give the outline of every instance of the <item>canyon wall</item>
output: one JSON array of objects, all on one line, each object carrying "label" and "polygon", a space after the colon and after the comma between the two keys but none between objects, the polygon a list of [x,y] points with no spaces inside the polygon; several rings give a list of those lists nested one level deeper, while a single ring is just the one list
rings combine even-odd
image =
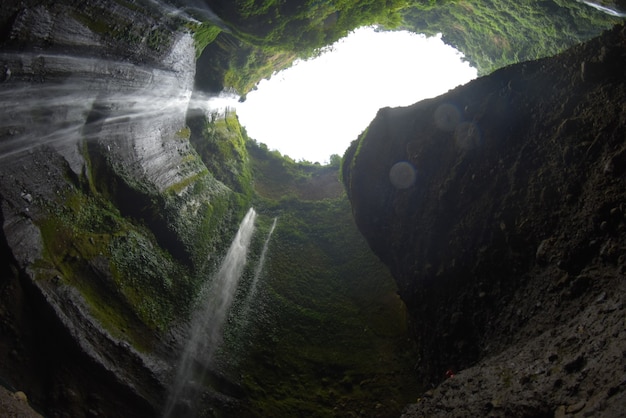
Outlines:
[{"label": "canyon wall", "polygon": [[555,57],[506,67],[441,96],[402,108],[382,108],[372,123],[346,152],[343,163],[343,179],[358,226],[372,249],[391,270],[411,317],[412,328],[420,350],[419,371],[425,382],[435,385],[458,371],[466,369],[415,406],[412,416],[442,416],[451,410],[464,416],[479,416],[490,413],[501,416],[550,416],[561,406],[583,402],[585,413],[606,407],[616,414],[618,403],[624,398],[622,377],[624,345],[620,325],[624,307],[624,235],[626,152],[624,141],[626,32],[621,26],[596,39]]},{"label": "canyon wall", "polygon": [[[463,368],[524,338],[520,327],[530,318],[573,315],[585,300],[615,316],[621,309],[616,291],[587,271],[595,265],[609,278],[621,260],[621,181],[623,159],[618,137],[624,118],[617,103],[622,100],[623,54],[620,31],[558,62],[542,61],[505,69],[451,95],[402,110],[383,109],[359,146],[348,151],[344,173],[358,224],[375,253],[391,267],[423,354],[416,371],[415,345],[407,336],[405,310],[387,270],[376,260],[355,228],[337,177],[339,167],[299,164],[249,139],[233,114],[208,115],[199,103],[207,99],[198,89],[234,88],[245,94],[260,79],[289,64],[297,54],[308,56],[359,24],[371,24],[379,17],[389,24],[398,23],[397,1],[369,3],[367,10],[354,3],[340,11],[320,2],[275,3],[263,13],[253,13],[238,3],[214,2],[221,16],[192,2],[128,1],[45,2],[5,1],[0,12],[0,375],[3,385],[25,392],[32,404],[47,416],[158,416],[163,407],[202,287],[211,280],[245,212],[253,205],[260,215],[250,257],[255,262],[272,219],[279,218],[259,285],[238,292],[215,364],[203,377],[201,411],[219,416],[327,415],[393,417],[428,384],[440,381],[442,370]],[[592,356],[583,351],[571,360],[555,349],[554,367],[576,378]],[[529,272],[541,268],[554,279],[536,286]],[[548,282],[560,308],[540,310],[551,303]],[[252,268],[247,268],[241,283],[250,285]],[[551,215],[535,215],[544,207],[556,208]],[[518,302],[520,289],[527,289],[529,297]],[[571,392],[568,378],[556,383]],[[249,310],[243,302],[252,294],[254,303]],[[603,114],[593,110],[606,101]],[[618,384],[609,393],[621,394]]]}]

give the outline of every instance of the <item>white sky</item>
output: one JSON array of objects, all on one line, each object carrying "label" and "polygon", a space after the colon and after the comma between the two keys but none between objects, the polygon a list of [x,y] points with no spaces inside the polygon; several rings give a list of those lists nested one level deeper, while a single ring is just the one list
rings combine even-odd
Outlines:
[{"label": "white sky", "polygon": [[426,98],[435,97],[476,77],[476,70],[461,60],[462,54],[443,43],[439,37],[428,38],[408,32],[377,32],[370,27],[358,29],[332,46],[333,50],[313,60],[296,62],[292,67],[273,75],[271,79],[260,81],[257,90],[249,93],[245,102],[236,104],[238,117],[250,137],[296,160],[327,163],[331,154],[342,155],[349,145],[369,124],[379,109],[388,106],[406,106]]}]

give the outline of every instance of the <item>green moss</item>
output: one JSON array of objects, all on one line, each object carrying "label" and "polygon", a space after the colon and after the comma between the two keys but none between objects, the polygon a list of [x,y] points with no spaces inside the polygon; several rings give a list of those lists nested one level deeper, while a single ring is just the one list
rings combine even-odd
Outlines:
[{"label": "green moss", "polygon": [[190,128],[185,126],[178,131],[175,134],[178,139],[188,140],[190,138],[191,132]]},{"label": "green moss", "polygon": [[215,40],[222,30],[218,27],[208,22],[205,22],[200,24],[189,24],[188,27],[193,33],[194,42],[196,54],[196,58],[198,58],[207,46]]},{"label": "green moss", "polygon": [[169,45],[170,41],[169,34],[164,29],[160,28],[154,28],[148,32],[147,37],[146,35],[146,40],[148,47],[156,51],[160,51],[163,47]]},{"label": "green moss", "polygon": [[233,190],[249,198],[253,194],[252,183],[252,176],[248,152],[246,148],[246,139],[245,134],[242,130],[235,112],[227,111],[223,117],[214,117],[210,120],[201,116],[193,122],[194,128],[190,140],[196,150],[200,155],[204,163],[215,178],[227,185]]},{"label": "green moss", "polygon": [[208,170],[203,172],[199,172],[191,176],[186,177],[179,182],[171,185],[167,190],[167,192],[179,194],[188,187],[193,184],[195,184],[204,176],[208,175]]},{"label": "green moss", "polygon": [[443,32],[443,40],[463,52],[467,60],[483,75],[510,64],[539,58],[556,54],[570,46],[598,35],[604,30],[618,23],[619,19],[600,12],[580,2],[557,0],[540,2],[528,1],[490,0],[480,2],[458,1],[439,1],[432,7],[411,6],[403,10],[403,23],[401,27],[416,32],[431,35]]},{"label": "green moss", "polygon": [[620,19],[600,12],[580,2],[553,0],[540,2],[530,1],[492,0],[479,2],[440,0],[352,0],[325,2],[306,0],[285,2],[267,1],[218,2],[212,6],[233,30],[212,38],[206,53],[210,64],[205,70],[211,80],[209,90],[217,92],[227,88],[234,88],[241,95],[248,93],[259,81],[288,66],[297,58],[309,58],[319,55],[326,47],[358,27],[377,24],[387,29],[404,29],[429,35],[443,34],[443,40],[463,52],[466,58],[482,75],[507,65],[554,54],[574,44],[598,35],[601,31],[619,23]]},{"label": "green moss", "polygon": [[[78,289],[85,299],[93,316],[114,336],[125,339],[140,349],[148,350],[156,336],[167,329],[173,320],[186,318],[196,294],[213,263],[207,263],[207,255],[214,251],[221,251],[224,239],[219,232],[228,221],[234,202],[223,186],[217,185],[205,169],[204,174],[196,179],[191,178],[187,193],[198,193],[194,197],[163,194],[155,197],[152,203],[157,213],[168,221],[181,241],[193,249],[193,265],[187,265],[163,248],[154,232],[140,219],[126,216],[108,200],[103,198],[96,190],[98,170],[90,178],[96,182],[81,181],[89,186],[86,191],[72,187],[58,197],[60,201],[49,204],[49,215],[38,223],[42,232],[46,257],[41,263],[49,267],[41,271],[59,271],[64,283]],[[87,159],[89,166],[93,165],[93,159]],[[115,177],[107,178],[115,184]]]},{"label": "green moss", "polygon": [[43,264],[50,267],[40,269],[39,280],[59,280],[54,271],[58,271],[63,284],[75,287],[83,296],[91,313],[112,336],[129,341],[139,350],[148,350],[153,343],[153,337],[136,315],[140,314],[128,300],[120,297],[109,263],[111,258],[110,245],[115,236],[130,227],[115,210],[105,203],[74,190],[65,196],[66,205],[54,205],[50,215],[38,223],[45,247]]},{"label": "green moss", "polygon": [[[242,383],[250,400],[249,416],[322,416],[347,414],[351,411],[363,409],[374,410],[377,404],[384,405],[390,416],[399,414],[401,407],[419,392],[409,371],[413,364],[414,348],[407,339],[404,307],[395,292],[395,286],[387,271],[370,252],[353,223],[349,205],[345,198],[314,200],[303,200],[291,195],[277,200],[260,199],[254,204],[262,214],[259,229],[262,238],[273,215],[278,217],[278,225],[270,244],[263,281],[254,300],[254,311],[246,317],[236,309],[231,323],[238,324],[226,330],[224,355],[239,365],[236,374],[244,374]],[[298,170],[300,176],[313,176],[329,167],[300,165],[287,161],[289,169]],[[282,167],[284,185],[293,182],[286,167]],[[257,164],[256,153],[252,153],[253,164]],[[280,161],[279,156],[272,156],[272,162]]]},{"label": "green moss", "polygon": [[512,384],[513,374],[512,375],[512,370],[508,369],[502,369],[500,375],[501,381],[502,379],[502,384],[504,388],[511,388]]}]

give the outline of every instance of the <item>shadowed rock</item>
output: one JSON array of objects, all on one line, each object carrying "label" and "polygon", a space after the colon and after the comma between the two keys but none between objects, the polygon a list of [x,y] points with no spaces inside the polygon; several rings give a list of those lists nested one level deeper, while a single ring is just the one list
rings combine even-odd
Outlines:
[{"label": "shadowed rock", "polygon": [[[344,156],[343,177],[357,225],[376,254],[389,266],[411,315],[413,331],[421,351],[419,371],[424,383],[439,384],[448,370],[463,370],[506,349],[508,354],[497,359],[497,367],[512,358],[531,358],[526,351],[537,344],[557,350],[556,338],[534,342],[530,338],[552,329],[555,337],[571,331],[571,320],[604,290],[623,300],[623,286],[616,288],[623,278],[624,244],[624,210],[623,161],[626,87],[624,83],[626,44],[624,27],[619,27],[596,40],[574,48],[557,57],[507,67],[443,95],[405,108],[383,109]],[[559,364],[559,373],[578,375],[582,367],[596,377],[583,380],[585,387],[607,387],[619,378],[614,369],[622,369],[623,361],[572,367],[580,363],[572,359]],[[539,401],[516,415],[500,412],[507,416],[550,415],[567,398],[562,391],[531,392]],[[483,390],[511,407],[529,394],[491,381]],[[454,404],[442,395],[415,407],[415,416],[442,414]],[[469,401],[468,392],[446,394],[464,400],[461,416],[480,416],[490,412]],[[532,380],[549,386],[554,378],[544,370]],[[576,341],[577,350],[592,351],[593,343],[582,338]],[[516,364],[511,371],[516,377],[529,363]],[[598,339],[611,338],[611,326]],[[477,386],[464,380],[459,386],[466,384],[477,391]]]}]

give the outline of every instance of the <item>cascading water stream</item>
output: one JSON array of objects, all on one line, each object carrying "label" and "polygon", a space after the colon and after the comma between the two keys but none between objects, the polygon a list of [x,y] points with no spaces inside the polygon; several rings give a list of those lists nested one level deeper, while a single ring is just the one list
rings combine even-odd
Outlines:
[{"label": "cascading water stream", "polygon": [[254,296],[255,296],[259,280],[264,268],[265,262],[270,240],[275,229],[277,222],[278,218],[274,218],[272,225],[268,233],[261,252],[258,263],[254,272],[254,276],[245,300],[243,304],[243,308],[241,314],[242,321],[246,321]]},{"label": "cascading water stream", "polygon": [[613,7],[602,4],[596,1],[582,0],[578,0],[578,1],[612,16],[623,18],[626,17],[626,12],[619,10],[613,4]]},{"label": "cascading water stream", "polygon": [[232,92],[224,91],[216,95],[207,95],[201,92],[195,91],[192,96],[188,106],[189,111],[199,111],[201,112],[210,119],[223,118],[227,113],[236,108],[237,103],[239,100],[239,96]]},{"label": "cascading water stream", "polygon": [[216,275],[207,285],[200,294],[201,300],[201,306],[192,317],[189,338],[182,355],[166,406],[164,414],[164,418],[178,417],[182,415],[194,416],[193,408],[201,393],[200,386],[194,382],[201,382],[222,339],[222,329],[233,301],[236,290],[246,264],[247,255],[254,229],[254,224],[256,217],[256,213],[252,207],[246,215],[241,223],[238,231]]},{"label": "cascading water stream", "polygon": [[[223,113],[222,107],[231,106],[238,99],[233,94],[207,95],[193,91],[195,72],[195,46],[191,34],[183,31],[172,36],[172,46],[166,57],[159,57],[159,63],[144,64],[140,61],[134,63],[108,54],[96,35],[85,29],[83,33],[74,35],[91,47],[89,55],[73,55],[61,48],[42,50],[0,52],[0,155],[0,159],[15,158],[37,146],[48,145],[61,153],[69,160],[76,158],[76,149],[82,141],[97,141],[110,143],[111,149],[116,136],[127,142],[135,142],[138,148],[146,148],[141,139],[150,138],[156,150],[162,148],[160,142],[166,141],[184,126],[187,110],[200,109],[206,114],[216,112]],[[162,16],[174,15],[190,23],[210,22],[226,32],[231,30],[203,1],[144,0],[140,3],[156,7]],[[60,39],[72,35],[53,31],[52,35]]]},{"label": "cascading water stream", "polygon": [[[164,125],[182,125],[192,94],[194,71],[194,49],[192,36],[184,33],[177,38],[168,57],[164,59],[163,68],[136,65],[119,60],[69,55],[52,52],[12,52],[0,53],[0,62],[12,76],[5,79],[0,90],[0,126],[4,127],[0,135],[0,159],[16,156],[36,146],[49,145],[59,151],[74,147],[83,140],[94,141],[105,141],[109,138],[118,135],[128,142],[138,141],[133,132],[139,132],[146,137],[158,137],[160,127]],[[29,82],[36,68],[47,77],[39,83]]]}]

